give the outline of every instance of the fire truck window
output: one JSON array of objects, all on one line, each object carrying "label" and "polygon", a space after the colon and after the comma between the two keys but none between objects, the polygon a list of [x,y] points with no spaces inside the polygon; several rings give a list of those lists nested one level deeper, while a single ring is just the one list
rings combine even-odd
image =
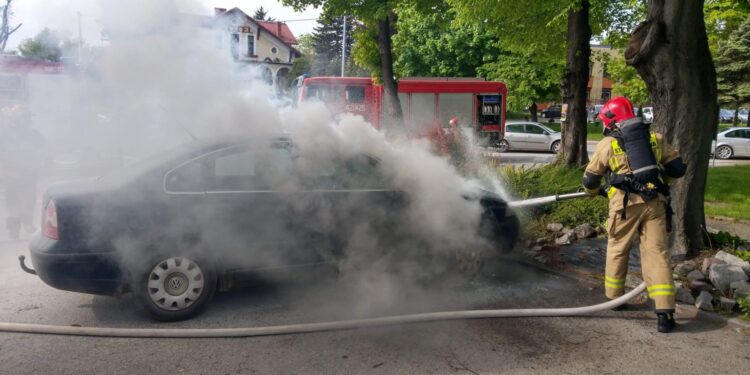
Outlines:
[{"label": "fire truck window", "polygon": [[361,86],[347,86],[345,91],[346,97],[346,103],[363,103],[365,100],[365,88]]},{"label": "fire truck window", "polygon": [[438,100],[438,115],[441,126],[448,127],[450,120],[454,116],[458,118],[459,125],[463,127],[472,126],[472,114],[474,106],[474,95],[470,93],[462,93],[452,94],[440,93]]},{"label": "fire truck window", "polygon": [[410,126],[414,129],[424,129],[430,127],[436,119],[435,106],[435,94],[431,93],[413,93],[411,102],[411,117]]}]

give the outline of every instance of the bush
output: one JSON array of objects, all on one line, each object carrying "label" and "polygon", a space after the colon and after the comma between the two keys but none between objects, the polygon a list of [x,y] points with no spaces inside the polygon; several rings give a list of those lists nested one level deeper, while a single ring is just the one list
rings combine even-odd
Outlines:
[{"label": "bush", "polygon": [[743,313],[743,319],[750,320],[750,296],[743,298],[738,298],[737,300],[740,311]]},{"label": "bush", "polygon": [[[521,199],[575,192],[581,187],[583,169],[571,168],[552,164],[530,168],[511,166],[505,166],[499,167],[499,176],[510,193]],[[532,235],[543,234],[546,229],[546,224],[554,222],[570,227],[574,227],[584,223],[589,223],[595,225],[603,224],[607,218],[608,204],[607,200],[600,197],[588,199],[584,198],[575,200],[553,203],[548,205],[530,208],[528,212],[533,218],[527,226],[527,234]]]},{"label": "bush", "polygon": [[[727,249],[736,250],[740,246],[746,245],[746,242],[742,239],[727,232],[719,231],[717,234],[709,233],[709,237],[711,244],[714,249]],[[739,255],[740,251],[735,251],[736,255],[742,259],[744,255]],[[744,256],[750,258],[750,253]]]}]

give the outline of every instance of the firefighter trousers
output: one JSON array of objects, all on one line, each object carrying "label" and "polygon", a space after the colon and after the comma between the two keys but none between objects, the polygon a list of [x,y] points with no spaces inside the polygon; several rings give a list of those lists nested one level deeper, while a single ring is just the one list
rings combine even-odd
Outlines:
[{"label": "firefighter trousers", "polygon": [[605,275],[605,290],[607,298],[614,299],[624,294],[625,279],[628,271],[629,254],[633,239],[638,235],[640,240],[640,249],[642,273],[647,286],[649,297],[655,301],[656,312],[672,312],[675,308],[675,289],[668,254],[668,244],[666,228],[666,203],[658,199],[654,199],[648,202],[628,205],[625,210],[625,219],[622,218],[622,210],[610,212],[607,225],[608,239]]}]

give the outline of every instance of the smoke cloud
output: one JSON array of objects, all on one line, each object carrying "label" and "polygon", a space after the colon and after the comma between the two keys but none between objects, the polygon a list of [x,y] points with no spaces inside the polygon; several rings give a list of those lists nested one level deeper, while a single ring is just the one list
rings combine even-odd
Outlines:
[{"label": "smoke cloud", "polygon": [[[90,241],[110,242],[134,275],[144,268],[154,255],[176,251],[209,253],[221,268],[243,263],[270,270],[289,262],[290,250],[300,262],[326,262],[341,258],[340,273],[363,295],[353,313],[364,316],[409,288],[421,288],[420,283],[438,273],[444,265],[434,259],[453,256],[456,250],[491,246],[478,237],[481,209],[478,202],[467,201],[461,195],[480,186],[480,182],[461,176],[446,158],[435,156],[424,139],[389,138],[358,116],[346,115],[334,117],[323,103],[304,103],[296,108],[275,106],[277,90],[260,81],[254,67],[236,63],[227,50],[217,47],[217,31],[223,27],[205,28],[197,18],[180,13],[175,0],[102,1],[100,18],[109,41],[86,66],[63,77],[31,78],[33,90],[44,91],[56,104],[36,100],[34,92],[22,103],[34,119],[30,123],[43,135],[47,166],[40,177],[43,183],[73,177],[93,177],[104,174],[98,183],[116,185],[122,181],[108,176],[120,174],[132,164],[197,142],[230,137],[250,140],[255,170],[266,170],[258,186],[268,186],[268,202],[245,207],[245,220],[226,224],[226,205],[204,203],[218,195],[206,195],[202,204],[187,205],[179,216],[164,215],[128,223],[139,215],[128,210],[162,192],[137,188],[115,197],[99,197],[84,208]],[[282,157],[271,141],[281,136],[291,137],[293,145]],[[124,220],[133,231],[113,234],[110,228],[122,226]],[[336,174],[345,172],[357,179],[348,180]],[[386,190],[397,190],[399,197],[388,196]],[[369,195],[356,191],[366,188],[376,192]],[[180,247],[158,247],[162,243]],[[282,245],[268,243],[283,239]],[[363,180],[371,185],[357,186]],[[395,199],[401,206],[389,205]],[[122,208],[113,214],[111,207]]]}]

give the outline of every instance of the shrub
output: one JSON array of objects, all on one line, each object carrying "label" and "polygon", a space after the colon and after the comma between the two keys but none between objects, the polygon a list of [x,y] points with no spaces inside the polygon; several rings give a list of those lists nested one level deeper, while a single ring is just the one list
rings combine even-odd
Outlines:
[{"label": "shrub", "polygon": [[740,310],[743,314],[743,319],[750,319],[750,296],[743,298],[737,298],[738,305]]}]

